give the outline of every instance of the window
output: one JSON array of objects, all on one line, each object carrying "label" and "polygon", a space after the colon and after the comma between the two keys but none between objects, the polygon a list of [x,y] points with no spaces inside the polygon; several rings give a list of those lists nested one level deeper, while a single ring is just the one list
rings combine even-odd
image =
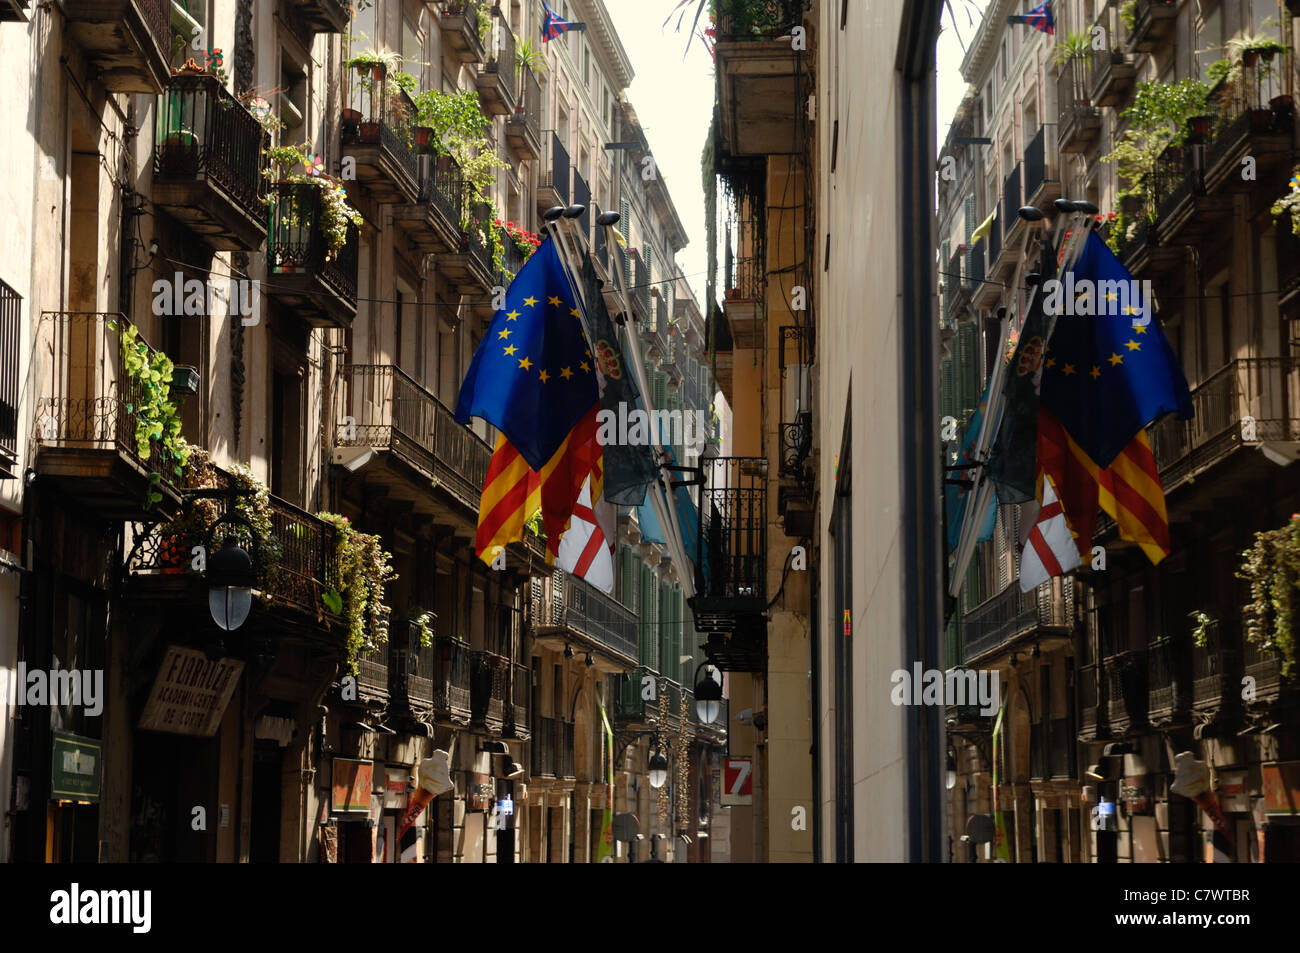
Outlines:
[{"label": "window", "polygon": [[16,463],[19,360],[22,297],[0,280],[0,474],[7,472],[12,464]]},{"label": "window", "polygon": [[421,74],[422,46],[416,25],[403,15],[402,22],[401,45],[402,69],[419,79]]}]

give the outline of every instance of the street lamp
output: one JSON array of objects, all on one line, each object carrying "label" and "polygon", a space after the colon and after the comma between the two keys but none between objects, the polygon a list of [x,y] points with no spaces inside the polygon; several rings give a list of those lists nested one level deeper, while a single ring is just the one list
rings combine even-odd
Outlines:
[{"label": "street lamp", "polygon": [[669,765],[669,761],[657,747],[648,760],[648,777],[651,787],[657,790],[663,787],[667,780]]},{"label": "street lamp", "polygon": [[700,667],[694,688],[697,715],[701,724],[713,724],[721,712],[722,686],[720,679],[715,679],[713,672],[717,671],[713,666],[706,664]]},{"label": "street lamp", "polygon": [[[225,631],[235,631],[245,622],[251,609],[252,589],[256,583],[256,573],[253,559],[237,542],[232,534],[227,533],[222,548],[207,559],[207,576],[209,588],[209,609],[214,622]],[[238,514],[231,513],[217,520],[209,530],[207,551],[211,552],[216,529],[221,523],[242,524],[248,528],[256,552],[256,537],[248,520]]]}]

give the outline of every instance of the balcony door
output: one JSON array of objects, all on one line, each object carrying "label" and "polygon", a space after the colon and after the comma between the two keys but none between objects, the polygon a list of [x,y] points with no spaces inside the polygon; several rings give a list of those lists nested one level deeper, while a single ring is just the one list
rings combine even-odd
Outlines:
[{"label": "balcony door", "polygon": [[305,467],[304,433],[301,425],[306,418],[305,381],[305,369],[289,349],[277,347],[272,371],[269,429],[271,440],[271,493],[300,506],[303,504]]}]

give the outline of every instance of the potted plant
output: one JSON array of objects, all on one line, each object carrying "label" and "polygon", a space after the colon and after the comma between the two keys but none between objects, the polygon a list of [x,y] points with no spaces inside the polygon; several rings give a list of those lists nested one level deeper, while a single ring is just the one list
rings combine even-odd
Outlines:
[{"label": "potted plant", "polygon": [[1052,52],[1052,62],[1058,65],[1063,65],[1089,57],[1091,53],[1091,38],[1086,32],[1071,32],[1057,40]]},{"label": "potted plant", "polygon": [[372,48],[363,51],[350,58],[343,63],[344,69],[354,69],[363,76],[368,73],[372,82],[377,83],[382,82],[390,71],[395,72],[400,64],[400,59],[397,54],[387,50],[379,51]]},{"label": "potted plant", "polygon": [[417,125],[413,127],[414,140],[417,151],[422,154],[426,154],[434,150],[434,141],[433,137],[434,131],[431,126]]}]

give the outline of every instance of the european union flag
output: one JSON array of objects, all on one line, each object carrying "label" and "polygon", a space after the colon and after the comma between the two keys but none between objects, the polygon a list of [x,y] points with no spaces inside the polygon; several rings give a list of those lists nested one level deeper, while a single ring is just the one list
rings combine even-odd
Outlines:
[{"label": "european union flag", "polygon": [[462,385],[455,420],[464,425],[475,415],[498,427],[534,471],[541,471],[579,420],[593,408],[599,398],[595,364],[583,331],[581,317],[553,242],[548,238],[531,256],[507,289],[504,307],[498,310],[475,354]]},{"label": "european union flag", "polygon": [[1091,231],[1076,265],[1052,294],[1061,302],[1057,308],[1049,295],[1049,310],[1059,314],[1045,355],[1040,402],[1058,418],[1075,442],[1104,470],[1145,425],[1174,410],[1185,420],[1193,416],[1188,384],[1158,321],[1152,319],[1149,282],[1137,283],[1096,233]]}]

